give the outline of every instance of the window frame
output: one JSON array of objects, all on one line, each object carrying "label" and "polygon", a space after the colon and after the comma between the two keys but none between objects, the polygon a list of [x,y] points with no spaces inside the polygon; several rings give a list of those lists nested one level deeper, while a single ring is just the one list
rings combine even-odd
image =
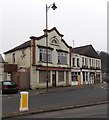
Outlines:
[{"label": "window frame", "polygon": [[64,52],[58,52],[58,64],[67,64],[67,63],[68,59],[67,61],[68,55],[68,54]]},{"label": "window frame", "polygon": [[[50,49],[45,48],[47,49],[44,48],[39,48],[39,61],[42,62],[46,62],[51,63],[52,61],[52,50]],[[47,58],[48,56],[48,60]]]}]

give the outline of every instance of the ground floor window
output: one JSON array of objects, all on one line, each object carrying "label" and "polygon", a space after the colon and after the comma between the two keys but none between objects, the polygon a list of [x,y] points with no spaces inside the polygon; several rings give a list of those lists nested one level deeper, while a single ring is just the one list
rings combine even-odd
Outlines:
[{"label": "ground floor window", "polygon": [[93,83],[95,82],[95,73],[94,72],[90,72],[90,82]]},{"label": "ground floor window", "polygon": [[83,82],[88,81],[88,72],[83,71]]},{"label": "ground floor window", "polygon": [[[39,71],[39,83],[46,83],[47,73],[47,71]],[[50,71],[48,71],[48,82],[50,82]]]},{"label": "ground floor window", "polygon": [[58,71],[58,82],[63,82],[64,80],[64,71]]},{"label": "ground floor window", "polygon": [[78,75],[80,75],[80,72],[72,72],[72,81],[78,81]]},{"label": "ground floor window", "polygon": [[86,72],[86,81],[88,81],[88,72]]},{"label": "ground floor window", "polygon": [[100,73],[96,73],[96,82],[99,83],[100,81]]},{"label": "ground floor window", "polygon": [[83,72],[83,81],[85,81],[85,72]]}]

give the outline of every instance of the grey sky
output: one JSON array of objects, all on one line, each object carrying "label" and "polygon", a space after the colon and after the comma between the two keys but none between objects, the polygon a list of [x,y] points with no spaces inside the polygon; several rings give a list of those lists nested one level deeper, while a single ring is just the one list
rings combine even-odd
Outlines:
[{"label": "grey sky", "polygon": [[109,0],[0,0],[1,4],[0,10],[1,8],[0,16],[2,20],[0,24],[1,24],[0,33],[0,53],[6,52],[6,51],[15,47],[28,40],[29,40],[29,37],[33,35],[37,37],[43,34],[43,29],[45,29],[45,8],[46,4],[51,5],[54,1],[55,3],[58,8],[54,11],[50,8],[48,12],[48,28],[51,29],[52,27],[56,27],[60,33],[64,35],[63,39],[68,43],[68,45],[72,46],[73,44],[72,40],[76,41],[75,42],[75,47],[81,46],[83,45],[92,44],[96,50],[108,51],[107,50],[107,1]]}]

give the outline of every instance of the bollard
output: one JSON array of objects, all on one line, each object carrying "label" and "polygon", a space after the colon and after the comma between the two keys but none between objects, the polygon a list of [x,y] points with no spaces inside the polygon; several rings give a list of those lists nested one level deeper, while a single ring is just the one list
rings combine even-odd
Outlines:
[{"label": "bollard", "polygon": [[21,96],[20,101],[20,106],[19,110],[22,111],[27,111],[28,109],[28,92],[20,92]]}]

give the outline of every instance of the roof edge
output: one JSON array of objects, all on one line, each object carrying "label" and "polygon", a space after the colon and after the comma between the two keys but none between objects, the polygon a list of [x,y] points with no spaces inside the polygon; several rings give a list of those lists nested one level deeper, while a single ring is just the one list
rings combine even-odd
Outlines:
[{"label": "roof edge", "polygon": [[64,35],[60,33],[59,32],[56,27],[53,27],[53,28],[49,30],[47,29],[42,30],[45,32],[48,31],[46,32],[50,32],[54,30],[55,30],[59,36],[63,37]]}]

